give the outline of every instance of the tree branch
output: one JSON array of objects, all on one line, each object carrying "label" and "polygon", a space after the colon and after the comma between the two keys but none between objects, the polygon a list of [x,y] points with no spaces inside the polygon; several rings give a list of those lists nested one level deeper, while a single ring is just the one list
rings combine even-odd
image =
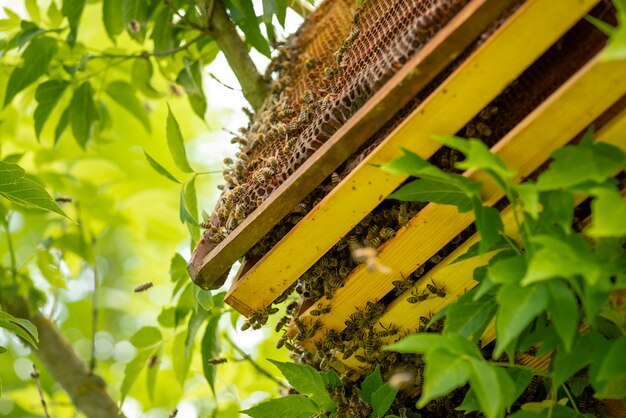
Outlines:
[{"label": "tree branch", "polygon": [[97,375],[90,373],[84,362],[79,358],[54,324],[40,313],[29,315],[26,301],[22,299],[17,299],[10,304],[6,304],[6,311],[17,317],[28,319],[37,327],[39,336],[39,348],[33,350],[54,378],[70,396],[75,406],[79,409],[89,418],[125,418],[114,401],[105,390],[105,382]]},{"label": "tree branch", "polygon": [[266,82],[258,71],[255,65],[249,56],[247,47],[238,34],[235,25],[228,16],[225,8],[221,0],[211,0],[210,7],[206,7],[205,0],[199,0],[201,8],[201,10],[206,10],[209,23],[208,32],[215,40],[223,53],[241,85],[243,94],[246,99],[255,110],[259,110],[268,94],[268,87]]}]

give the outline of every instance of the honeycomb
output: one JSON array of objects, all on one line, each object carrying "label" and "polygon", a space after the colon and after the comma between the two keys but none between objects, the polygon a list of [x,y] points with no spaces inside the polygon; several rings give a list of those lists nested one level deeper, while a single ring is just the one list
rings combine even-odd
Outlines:
[{"label": "honeycomb", "polygon": [[[469,0],[409,0],[367,1],[355,10],[353,0],[327,0],[279,50],[280,54],[269,67],[266,76],[272,87],[271,93],[260,110],[231,142],[240,144],[240,151],[232,158],[226,158],[222,193],[210,219],[204,223],[206,240],[216,245],[227,236],[355,113],[407,60],[424,46]],[[306,213],[314,201],[306,201],[288,217],[292,224]],[[251,255],[259,252],[258,247]]]}]

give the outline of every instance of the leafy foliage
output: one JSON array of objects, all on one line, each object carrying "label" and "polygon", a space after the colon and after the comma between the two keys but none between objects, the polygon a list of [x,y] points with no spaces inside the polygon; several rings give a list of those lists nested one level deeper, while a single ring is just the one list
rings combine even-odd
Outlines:
[{"label": "leafy foliage", "polygon": [[[480,195],[480,184],[460,185],[459,176],[443,172],[410,152],[382,167],[390,171],[410,174],[419,177],[391,196],[403,200],[413,198],[454,205],[461,211],[473,210],[482,243],[464,258],[496,250],[489,264],[476,270],[474,276],[479,282],[478,286],[450,304],[446,310],[446,321],[442,334],[414,334],[385,348],[404,353],[423,353],[425,362],[424,385],[417,407],[469,383],[470,389],[460,410],[481,412],[488,417],[502,417],[509,411],[530,382],[532,373],[541,375],[552,383],[543,403],[522,405],[521,410],[511,416],[580,416],[571,394],[574,376],[588,376],[587,383],[575,388],[579,397],[588,385],[599,398],[622,399],[626,366],[623,359],[625,323],[623,293],[626,287],[626,247],[622,221],[614,215],[613,208],[621,211],[625,201],[612,176],[624,169],[626,158],[620,148],[593,140],[593,132],[589,131],[580,143],[555,151],[552,164],[535,181],[519,185],[511,182],[513,175],[499,158],[477,141],[451,137],[437,138],[444,144],[462,152],[466,159],[457,164],[458,168],[484,171],[501,187],[513,209],[517,225],[515,230],[506,229],[498,211],[483,204]],[[531,347],[551,357],[553,365],[549,372],[518,366],[513,361]],[[484,358],[476,344],[490,322],[495,320],[497,338],[492,360]],[[573,210],[575,202],[590,199],[591,226],[581,232],[573,228]],[[434,175],[444,186],[441,190],[458,190],[457,198],[447,198],[426,194],[409,194],[420,185],[429,183]],[[557,403],[558,396],[566,395],[570,397]],[[509,363],[498,361],[504,354]]]}]

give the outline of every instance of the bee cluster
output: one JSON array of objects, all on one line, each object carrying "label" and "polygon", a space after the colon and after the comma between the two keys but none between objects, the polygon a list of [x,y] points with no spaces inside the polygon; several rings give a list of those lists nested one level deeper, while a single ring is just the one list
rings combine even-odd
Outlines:
[{"label": "bee cluster", "polygon": [[[336,7],[345,12],[354,3],[350,0],[326,1],[290,40],[280,48],[280,54],[271,64],[266,75],[272,86],[272,91],[263,108],[231,142],[240,144],[240,152],[225,161],[223,193],[211,219],[204,223],[208,240],[217,244],[229,234],[320,146],[412,55],[418,51],[468,0],[415,0],[366,1],[347,23],[331,8]],[[424,207],[423,203],[384,200],[271,304],[263,310],[253,313],[243,324],[241,330],[262,328],[286,304],[284,314],[276,323],[275,331],[282,334],[276,345],[291,350],[294,360],[325,370],[335,362],[354,358],[368,367],[379,363],[386,379],[398,371],[410,372],[414,379],[406,390],[401,391],[390,412],[408,417],[420,392],[423,364],[420,356],[381,352],[382,344],[415,332],[440,332],[444,320],[432,321],[431,315],[420,317],[420,329],[404,329],[401,324],[383,324],[379,322],[388,303],[413,288],[416,281],[476,232],[472,224],[411,274],[393,282],[394,289],[382,299],[370,301],[350,315],[343,330],[325,329],[318,318],[331,314],[333,294],[342,287],[358,264],[352,255],[354,248],[366,247],[375,249],[392,238]],[[465,137],[478,137],[490,147],[501,139],[603,47],[607,37],[584,21],[575,26],[556,44],[456,134]],[[401,110],[347,161],[294,209],[248,252],[246,259],[258,259],[268,251],[337,185],[412,112],[463,59],[467,52]],[[342,416],[369,416],[368,406],[360,400],[352,382],[361,373],[349,369],[344,372],[344,384],[331,390]],[[457,416],[454,407],[460,404],[467,389],[462,388],[429,404],[420,413],[424,416]],[[430,281],[420,292],[413,290],[406,302],[416,305],[428,299],[446,297],[446,284]],[[431,162],[447,172],[458,172],[454,164],[463,157],[456,151],[443,147],[430,158]],[[613,22],[615,13],[609,3],[603,2],[592,11],[592,16]],[[306,350],[303,343],[319,334],[313,350]],[[298,315],[310,307],[311,320],[305,322]],[[487,37],[481,37],[470,50],[475,49]]]},{"label": "bee cluster", "polygon": [[[240,151],[232,158],[225,158],[224,183],[218,187],[223,191],[211,217],[201,225],[207,229],[205,236],[210,243],[218,244],[230,233],[351,117],[380,86],[385,82],[470,0],[398,0],[366,2],[355,11],[350,11],[353,4],[350,0],[325,1],[316,14],[302,26],[297,33],[278,48],[279,54],[268,68],[266,79],[271,85],[271,93],[257,115],[250,114],[250,123],[230,141],[240,146]],[[293,224],[317,202],[309,198],[296,208],[273,234],[283,236]],[[251,255],[262,254],[268,247],[262,244]],[[269,235],[266,241],[275,242],[275,238]]]}]

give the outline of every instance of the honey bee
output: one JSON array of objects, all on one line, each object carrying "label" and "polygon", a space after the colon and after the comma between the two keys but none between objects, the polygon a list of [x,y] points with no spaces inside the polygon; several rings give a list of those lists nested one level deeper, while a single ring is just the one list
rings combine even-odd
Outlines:
[{"label": "honey bee", "polygon": [[320,316],[326,314],[328,314],[331,310],[331,306],[329,305],[325,307],[320,303],[318,303],[317,307],[319,308],[315,310],[313,310],[309,313],[313,316]]},{"label": "honey bee", "polygon": [[313,337],[317,332],[318,330],[322,328],[323,324],[320,320],[316,320],[312,327],[310,328],[306,334],[306,338],[309,339]]},{"label": "honey bee", "polygon": [[275,327],[275,332],[280,332],[289,321],[290,320],[289,316],[283,316],[277,323]]},{"label": "honey bee", "polygon": [[328,79],[332,79],[336,74],[336,70],[332,67],[328,67],[324,68],[324,76]]},{"label": "honey bee", "polygon": [[245,331],[249,329],[252,325],[250,321],[248,320],[247,320],[243,322],[240,328],[241,331]]},{"label": "honey bee", "polygon": [[331,94],[327,94],[322,100],[322,102],[320,106],[321,110],[325,112],[331,108],[332,106],[333,98]]},{"label": "honey bee", "polygon": [[309,70],[313,69],[314,67],[320,63],[320,61],[318,58],[314,57],[306,60],[304,63],[306,69]]},{"label": "honey bee", "polygon": [[338,273],[341,278],[344,279],[349,275],[350,271],[349,267],[343,266],[339,268]]},{"label": "honey bee", "polygon": [[282,348],[285,344],[287,340],[287,338],[286,333],[282,335],[277,342],[276,347],[278,349]]},{"label": "honey bee", "polygon": [[445,298],[446,294],[445,289],[445,287],[438,287],[435,283],[433,279],[431,279],[432,284],[430,283],[426,284],[426,289],[427,287],[428,291],[437,296],[441,298]]},{"label": "honey bee", "polygon": [[377,248],[382,242],[382,240],[380,236],[375,237],[371,238],[373,239],[367,240],[370,247]]},{"label": "honey bee", "polygon": [[342,356],[342,359],[345,360],[349,358],[353,355],[356,350],[356,348],[354,347],[350,347],[345,350]]},{"label": "honey bee", "polygon": [[314,102],[315,98],[313,92],[310,90],[306,90],[304,93],[304,99],[307,103],[311,104]]},{"label": "honey bee", "polygon": [[413,285],[413,281],[410,278],[406,279],[403,278],[402,280],[397,280],[392,282],[393,285],[395,290],[395,295],[399,295],[410,289]]},{"label": "honey bee", "polygon": [[225,358],[212,358],[207,360],[207,363],[211,365],[216,365],[226,363],[228,360]]},{"label": "honey bee", "polygon": [[178,410],[176,407],[168,417],[169,418],[176,418],[178,414]]},{"label": "honey bee", "polygon": [[149,359],[147,365],[148,368],[152,368],[153,367],[157,364],[158,360],[158,356],[156,355],[152,355]]},{"label": "honey bee", "polygon": [[354,29],[350,34],[348,40],[351,43],[353,43],[358,37],[360,33],[360,30],[358,29]]},{"label": "honey bee", "polygon": [[392,324],[391,324],[387,327],[386,327],[381,324],[380,325],[383,329],[383,330],[376,332],[376,337],[380,338],[384,338],[390,336],[397,335],[399,331],[399,327]]},{"label": "honey bee", "polygon": [[372,354],[376,345],[377,340],[374,332],[370,332],[367,337],[364,344],[364,350],[366,355],[369,356]]},{"label": "honey bee", "polygon": [[248,155],[242,152],[237,152],[235,155],[237,158],[243,161],[247,161],[248,159]]},{"label": "honey bee", "polygon": [[492,132],[490,128],[485,124],[481,122],[479,122],[476,124],[476,128],[479,134],[483,137],[487,137],[491,136]]},{"label": "honey bee", "polygon": [[430,295],[425,290],[420,294],[417,293],[416,290],[412,290],[410,298],[407,298],[407,302],[411,304],[416,304],[420,302],[428,299]]},{"label": "honey bee", "polygon": [[395,236],[395,231],[394,229],[389,227],[384,227],[386,228],[381,229],[379,236],[384,240],[390,239],[391,238]]},{"label": "honey bee", "polygon": [[431,262],[435,264],[438,264],[444,258],[438,254],[434,254],[430,259],[430,263]]},{"label": "honey bee", "polygon": [[153,283],[151,282],[147,282],[137,286],[134,290],[134,292],[137,293],[143,292],[153,287]]},{"label": "honey bee", "polygon": [[356,353],[355,357],[359,362],[364,363],[368,363],[368,362],[367,358],[361,355],[357,354]]},{"label": "honey bee", "polygon": [[234,162],[230,157],[226,157],[225,159],[224,157],[223,163],[228,166],[231,166]]}]

